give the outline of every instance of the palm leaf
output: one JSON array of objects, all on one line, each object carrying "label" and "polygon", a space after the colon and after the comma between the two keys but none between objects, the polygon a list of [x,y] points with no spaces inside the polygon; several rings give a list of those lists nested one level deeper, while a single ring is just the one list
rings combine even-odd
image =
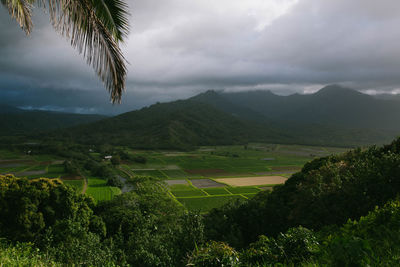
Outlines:
[{"label": "palm leaf", "polygon": [[83,53],[89,65],[92,65],[110,93],[112,102],[120,102],[122,93],[125,87],[125,81],[126,71],[125,60],[117,43],[101,19],[97,14],[96,9],[94,8],[92,0],[49,0],[50,6],[54,12],[52,18],[58,18],[53,22],[57,22],[56,27],[61,33],[71,38],[71,43],[73,47],[77,48],[80,53]]},{"label": "palm leaf", "polygon": [[[50,16],[54,26],[61,34],[71,39],[71,45],[84,55],[89,65],[93,66],[98,75],[102,80],[106,88],[110,92],[112,103],[120,102],[122,93],[125,87],[126,67],[124,58],[112,31],[110,31],[111,26],[106,27],[108,21],[103,22],[104,17],[99,16],[92,0],[48,0],[48,9],[50,12]],[[125,17],[122,21],[126,21]]]},{"label": "palm leaf", "polygon": [[[39,4],[49,10],[51,20],[55,28],[63,35],[71,39],[71,45],[84,55],[88,64],[93,67],[102,80],[106,88],[110,93],[111,99],[113,103],[120,102],[122,93],[125,87],[126,69],[125,60],[118,45],[128,33],[127,5],[121,0],[39,0]],[[36,0],[0,0],[2,4],[8,8],[9,12],[18,22],[28,35],[31,31],[32,27],[31,15],[32,11],[32,3]]]},{"label": "palm leaf", "polygon": [[92,0],[94,8],[95,8],[97,17],[102,21],[104,25],[112,34],[116,41],[122,41],[124,37],[126,37],[129,31],[129,29],[127,17],[129,16],[128,7],[123,1],[119,0]]},{"label": "palm leaf", "polygon": [[16,19],[20,26],[25,32],[28,35],[31,31],[33,26],[31,17],[32,15],[32,5],[33,1],[31,0],[1,0],[1,3],[8,9],[9,13],[12,17]]}]

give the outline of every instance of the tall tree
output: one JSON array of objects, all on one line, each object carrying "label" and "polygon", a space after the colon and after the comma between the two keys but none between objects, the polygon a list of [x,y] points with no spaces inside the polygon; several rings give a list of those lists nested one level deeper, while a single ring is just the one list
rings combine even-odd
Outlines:
[{"label": "tall tree", "polygon": [[128,21],[128,5],[122,0],[0,0],[0,1],[8,10],[10,14],[19,24],[26,34],[30,34],[32,30],[32,9],[34,4],[36,4],[49,12],[52,24],[57,31],[64,36],[70,39],[71,45],[81,53],[85,58],[88,64],[92,66],[105,85],[106,89],[110,92],[110,96],[113,103],[120,102],[122,93],[125,87],[126,70],[126,61],[119,46],[128,33],[129,28]]}]

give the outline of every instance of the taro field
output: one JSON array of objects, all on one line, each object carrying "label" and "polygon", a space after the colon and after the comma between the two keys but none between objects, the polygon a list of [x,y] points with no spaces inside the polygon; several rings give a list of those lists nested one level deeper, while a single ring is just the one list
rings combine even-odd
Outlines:
[{"label": "taro field", "polygon": [[63,183],[73,187],[78,193],[85,193],[92,196],[96,201],[109,200],[114,196],[121,193],[120,189],[106,185],[106,180],[93,177],[72,176],[65,173],[63,164],[64,160],[50,155],[38,155],[31,156],[20,153],[7,151],[8,150],[0,150],[0,174],[12,174],[18,177],[25,177],[29,179],[42,178],[60,178],[63,182]]},{"label": "taro field", "polygon": [[121,194],[121,190],[117,187],[112,187],[107,185],[105,179],[102,179],[94,177],[87,177],[88,181],[88,188],[87,186],[86,194],[91,196],[97,201],[111,200],[115,195],[117,195]]},{"label": "taro field", "polygon": [[191,180],[187,179],[188,180],[167,180],[166,183],[168,187],[170,196],[178,201],[178,202],[189,210],[202,213],[221,206],[229,202],[248,199],[255,196],[258,192],[273,188],[271,186],[267,187],[251,186],[234,187],[226,184],[222,184],[210,179],[195,179]]},{"label": "taro field", "polygon": [[[122,161],[119,167],[120,175],[132,178],[140,176],[149,176],[165,182],[169,195],[189,210],[205,212],[229,202],[244,200],[254,197],[258,193],[265,190],[271,191],[275,185],[284,183],[292,174],[299,171],[304,164],[317,157],[341,153],[348,150],[343,148],[291,145],[250,143],[246,145],[199,147],[196,151],[184,152],[180,151],[142,150],[135,150],[124,147],[117,148],[123,150],[133,158],[141,156],[146,159],[146,163],[139,163],[134,160]],[[71,176],[64,173],[63,159],[49,155],[27,155],[5,150],[0,150],[0,174],[12,173],[16,176],[31,179],[42,177],[53,178],[60,178],[64,183],[73,187],[79,192],[89,194],[97,201],[110,200],[116,195],[121,193],[120,189],[108,186],[105,179],[90,176],[83,172],[85,176]],[[97,161],[103,161],[102,154],[91,151],[90,156]],[[123,193],[130,190],[123,188]]]},{"label": "taro field", "polygon": [[284,183],[292,174],[300,170],[305,163],[317,157],[344,152],[348,150],[341,148],[272,144],[260,144],[255,143],[244,146],[215,146],[201,147],[195,151],[190,152],[170,151],[150,151],[130,150],[129,153],[133,156],[141,156],[147,159],[146,163],[125,163],[122,167],[133,176],[151,176],[165,181],[171,197],[175,199],[187,209],[200,212],[206,212],[213,208],[219,207],[229,202],[248,199],[254,197],[257,193],[265,190],[270,191],[275,185]]}]

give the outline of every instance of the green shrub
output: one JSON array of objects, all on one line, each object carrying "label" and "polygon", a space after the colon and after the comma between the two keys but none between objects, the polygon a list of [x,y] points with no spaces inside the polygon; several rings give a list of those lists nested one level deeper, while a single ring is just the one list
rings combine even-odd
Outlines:
[{"label": "green shrub", "polygon": [[317,252],[319,248],[319,244],[315,235],[313,232],[300,226],[300,227],[290,229],[284,234],[281,233],[276,239],[264,236],[260,236],[257,242],[250,244],[249,248],[243,251],[240,256],[242,264],[251,265],[257,266],[263,264],[274,264],[278,263],[297,264],[310,258],[313,254]]},{"label": "green shrub", "polygon": [[187,266],[206,267],[219,267],[224,266],[228,267],[235,266],[239,266],[239,254],[232,248],[226,244],[222,242],[210,241],[203,246],[195,249],[189,257]]},{"label": "green shrub", "polygon": [[25,266],[38,267],[45,267],[52,266],[50,267],[62,266],[62,264],[54,262],[47,254],[41,253],[39,249],[35,248],[32,243],[17,243],[16,245],[12,245],[8,244],[4,241],[0,240],[0,266],[15,267]]},{"label": "green shrub", "polygon": [[400,258],[400,203],[396,201],[387,203],[383,208],[377,208],[366,216],[361,217],[359,221],[349,221],[335,233],[333,233],[327,237],[321,249],[321,253],[316,258],[319,263],[334,266],[393,266],[398,265]]}]

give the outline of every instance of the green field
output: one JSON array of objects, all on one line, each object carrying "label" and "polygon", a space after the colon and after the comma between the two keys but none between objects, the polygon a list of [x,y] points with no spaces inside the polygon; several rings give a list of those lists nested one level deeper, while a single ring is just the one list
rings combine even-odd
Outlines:
[{"label": "green field", "polygon": [[228,187],[227,190],[233,194],[253,194],[257,193],[261,190],[256,187],[249,187],[245,186],[247,187]]},{"label": "green field", "polygon": [[237,195],[232,196],[226,195],[228,196],[211,196],[207,197],[189,198],[177,198],[177,200],[181,203],[189,210],[199,212],[205,212],[210,210],[214,208],[220,207],[229,202],[232,202],[238,199],[245,199],[241,196]]},{"label": "green field", "polygon": [[[199,177],[197,178],[217,177],[256,176],[266,172],[282,172],[282,175],[289,174],[300,169],[307,162],[316,157],[326,156],[335,153],[341,153],[348,149],[338,148],[292,145],[266,144],[261,144],[253,143],[246,146],[213,146],[203,147],[191,152],[167,151],[148,151],[130,150],[129,153],[133,156],[141,156],[147,159],[146,164],[134,163],[129,164],[129,168],[134,169],[151,169],[147,171],[133,171],[143,175],[147,175],[155,177],[161,177],[165,176],[169,179]],[[162,175],[156,171],[161,171]]]},{"label": "green field", "polygon": [[240,194],[243,196],[248,198],[249,199],[255,196],[257,194],[255,193],[250,193],[246,194]]},{"label": "green field", "polygon": [[131,170],[131,171],[134,175],[143,176],[149,176],[157,178],[166,179],[168,178],[160,171],[158,170]]},{"label": "green field", "polygon": [[[165,180],[200,178],[205,179],[237,177],[248,177],[274,175],[289,177],[295,172],[301,169],[304,164],[314,158],[343,152],[348,149],[339,148],[293,145],[267,144],[252,143],[245,146],[241,145],[227,146],[213,146],[201,147],[194,151],[189,152],[150,150],[133,150],[124,148],[133,158],[140,156],[146,158],[146,164],[129,161],[125,161],[118,171],[123,177],[149,176]],[[185,185],[177,185],[169,186],[170,194],[189,209],[194,210],[207,211],[214,207],[218,207],[229,201],[253,197],[262,190],[256,186],[234,187],[197,188],[191,184]],[[32,178],[46,177],[51,178],[59,178],[65,176],[63,164],[51,164],[52,161],[64,159],[48,155],[37,155],[31,156],[16,152],[4,150],[0,150],[0,173],[26,173],[25,177]],[[96,201],[109,200],[114,196],[121,193],[120,189],[107,186],[105,180],[89,176],[86,194],[94,197]],[[65,183],[74,187],[80,192],[83,188],[83,180],[66,180]],[[87,155],[96,161],[101,161],[101,153],[92,152]],[[43,171],[47,171],[42,174],[28,173],[32,171]]]},{"label": "green field", "polygon": [[230,191],[229,193],[224,187],[219,187],[217,188],[204,188],[203,190],[209,194],[210,195],[230,195]]},{"label": "green field", "polygon": [[171,192],[176,198],[183,197],[192,197],[203,196],[207,196],[202,191],[197,189],[192,189],[194,190],[177,191],[171,191]]},{"label": "green field", "polygon": [[176,198],[181,197],[191,197],[202,196],[206,196],[206,194],[199,189],[194,187],[190,185],[188,185],[176,184],[178,185],[174,185],[170,186],[170,191]]},{"label": "green field", "polygon": [[163,172],[167,178],[172,179],[180,178],[184,178],[188,177],[188,174],[183,171],[178,169],[179,170],[162,170],[162,174]]},{"label": "green field", "polygon": [[88,177],[88,186],[86,191],[86,195],[87,194],[91,196],[97,201],[111,200],[115,195],[121,194],[121,190],[119,188],[113,187],[106,185],[106,180],[92,177]]},{"label": "green field", "polygon": [[238,187],[221,187],[205,188],[201,189],[197,188],[192,185],[185,185],[180,184],[176,185],[169,186],[170,191],[175,198],[183,205],[188,209],[192,211],[196,211],[205,212],[210,210],[221,206],[233,199],[248,199],[253,197],[262,190],[254,186]]}]

